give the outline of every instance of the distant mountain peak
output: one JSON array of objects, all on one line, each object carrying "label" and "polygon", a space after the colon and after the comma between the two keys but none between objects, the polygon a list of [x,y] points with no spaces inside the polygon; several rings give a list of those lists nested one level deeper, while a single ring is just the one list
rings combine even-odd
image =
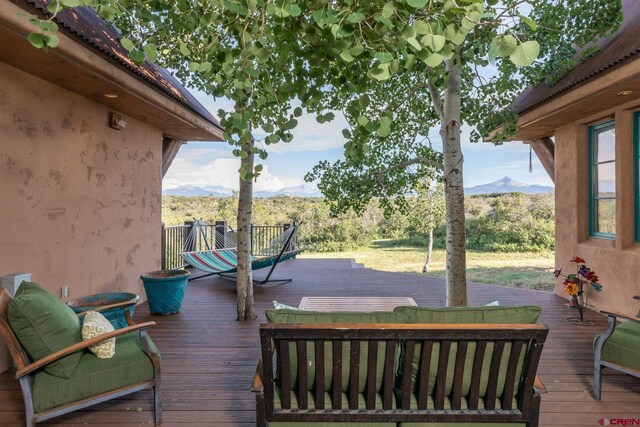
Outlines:
[{"label": "distant mountain peak", "polygon": [[554,191],[554,187],[545,186],[534,184],[532,185],[516,181],[509,177],[505,176],[505,177],[487,184],[478,185],[473,187],[465,188],[465,194],[473,195],[478,194],[507,193],[511,193],[518,192],[528,194],[549,193]]}]

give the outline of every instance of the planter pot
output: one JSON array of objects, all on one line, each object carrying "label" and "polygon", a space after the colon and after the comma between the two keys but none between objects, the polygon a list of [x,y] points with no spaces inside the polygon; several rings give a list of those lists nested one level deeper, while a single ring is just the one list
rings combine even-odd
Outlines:
[{"label": "planter pot", "polygon": [[[98,307],[109,305],[117,303],[130,301],[135,303],[139,300],[139,296],[133,293],[117,292],[99,293],[68,301],[67,304],[74,312],[78,313],[92,310]],[[116,308],[100,312],[108,319],[115,329],[120,329],[128,326],[125,317],[123,308]],[[133,317],[135,305],[129,308],[130,317]],[[79,319],[82,321],[84,316]]]},{"label": "planter pot", "polygon": [[178,313],[180,310],[188,280],[190,273],[184,270],[162,270],[145,273],[140,276],[143,282],[148,301],[150,312],[154,314],[166,315]]}]

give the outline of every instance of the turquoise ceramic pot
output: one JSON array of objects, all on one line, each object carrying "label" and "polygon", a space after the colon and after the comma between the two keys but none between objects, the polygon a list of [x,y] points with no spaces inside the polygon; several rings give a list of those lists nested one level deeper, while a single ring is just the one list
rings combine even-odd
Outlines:
[{"label": "turquoise ceramic pot", "polygon": [[[108,293],[99,293],[68,301],[67,304],[77,313],[93,310],[98,307],[129,301],[136,303],[139,299],[138,295],[133,293],[117,292],[110,292]],[[120,329],[128,326],[123,308],[116,308],[100,312],[108,319],[115,329]],[[135,307],[134,303],[129,309],[130,316],[133,317]],[[80,320],[83,320],[84,315]]]},{"label": "turquoise ceramic pot", "polygon": [[178,313],[181,307],[190,273],[184,270],[162,270],[145,273],[140,276],[143,282],[149,306],[150,312],[154,314],[166,315]]}]

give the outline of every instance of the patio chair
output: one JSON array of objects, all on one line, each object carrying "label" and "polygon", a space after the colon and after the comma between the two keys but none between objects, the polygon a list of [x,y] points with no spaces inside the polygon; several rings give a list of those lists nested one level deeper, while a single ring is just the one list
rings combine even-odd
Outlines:
[{"label": "patio chair", "polygon": [[[129,301],[93,309],[99,311],[121,307],[125,312],[125,317],[129,326],[85,341],[81,339],[79,316],[87,313],[75,314],[64,302],[35,283],[22,283],[13,301],[7,290],[2,289],[0,295],[0,334],[6,343],[16,367],[15,377],[19,380],[24,399],[27,426],[31,427],[39,422],[145,389],[152,388],[154,392],[155,424],[161,425],[160,364],[160,354],[145,329],[156,323],[150,322],[135,325],[130,317],[128,307],[136,302]],[[116,353],[111,359],[99,359],[86,349],[91,346],[112,337],[116,337]]]},{"label": "patio chair", "polygon": [[[618,313],[602,311],[601,313],[608,315],[608,328],[594,339],[594,399],[601,400],[602,370],[603,367],[608,367],[633,376],[640,378],[640,312],[634,317]],[[625,320],[625,323],[617,324],[618,318]],[[633,298],[640,301],[640,295]]]}]

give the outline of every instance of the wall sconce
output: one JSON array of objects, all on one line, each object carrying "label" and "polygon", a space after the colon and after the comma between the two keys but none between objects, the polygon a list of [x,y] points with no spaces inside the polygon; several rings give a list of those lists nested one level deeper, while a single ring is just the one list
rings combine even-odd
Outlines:
[{"label": "wall sconce", "polygon": [[113,112],[109,112],[109,127],[113,129],[120,130],[122,130],[126,128],[127,124],[127,122],[123,120],[121,115]]}]

